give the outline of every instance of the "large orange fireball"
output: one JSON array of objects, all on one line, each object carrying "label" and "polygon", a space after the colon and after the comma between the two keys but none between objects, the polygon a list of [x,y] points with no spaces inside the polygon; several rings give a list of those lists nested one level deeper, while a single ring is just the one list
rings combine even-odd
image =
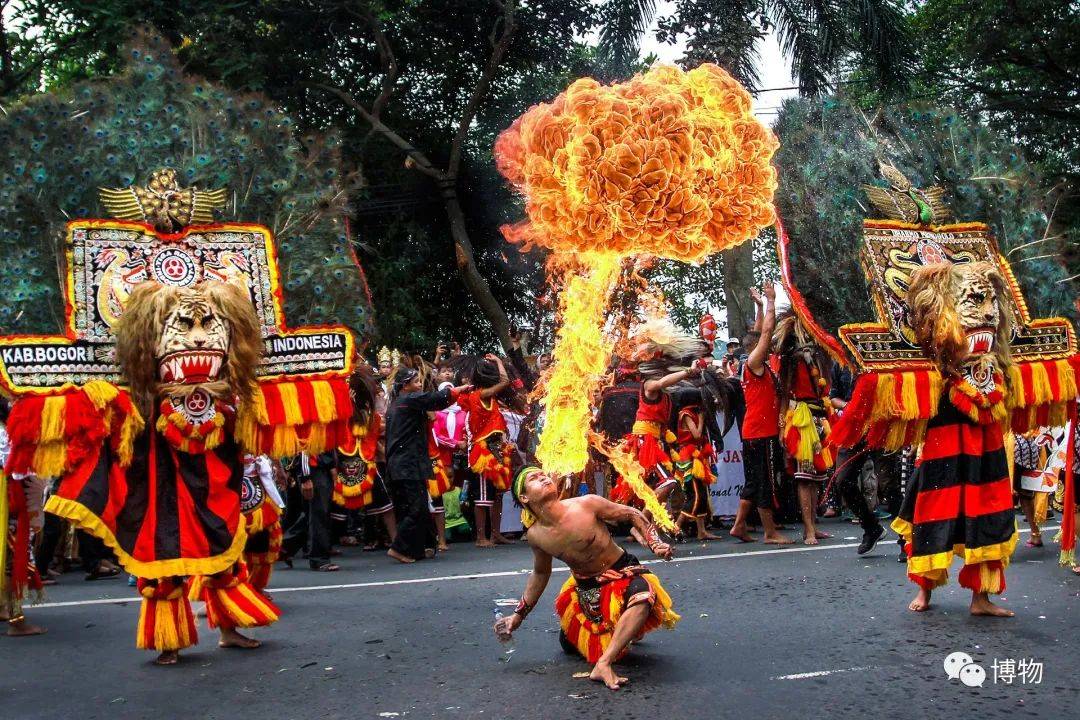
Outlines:
[{"label": "large orange fireball", "polygon": [[[499,171],[525,196],[528,220],[502,229],[506,237],[526,249],[538,245],[553,251],[548,263],[561,282],[554,361],[546,379],[544,400],[546,416],[537,455],[546,470],[559,473],[581,472],[587,462],[592,398],[608,368],[615,341],[605,330],[608,299],[619,278],[622,260],[640,254],[694,262],[748,240],[775,220],[772,202],[777,176],[769,161],[779,145],[771,132],[753,117],[749,93],[719,66],[705,64],[689,72],[661,65],[624,83],[605,86],[591,79],[579,79],[549,104],[533,106],[498,137],[494,150]],[[601,447],[623,475],[642,479],[633,459]],[[658,510],[657,521],[669,528],[675,527],[652,496],[649,509]],[[652,494],[642,480],[640,493]]]},{"label": "large orange fireball", "polygon": [[502,229],[509,240],[527,246],[536,244],[557,252],[612,252],[620,255],[647,254],[694,262],[743,242],[774,221],[772,200],[777,178],[770,161],[779,144],[771,132],[752,115],[750,93],[717,65],[705,64],[688,72],[662,65],[623,83],[605,86],[590,78],[577,80],[550,104],[540,104],[527,111],[499,136],[494,148],[498,169],[526,196],[528,221]]}]

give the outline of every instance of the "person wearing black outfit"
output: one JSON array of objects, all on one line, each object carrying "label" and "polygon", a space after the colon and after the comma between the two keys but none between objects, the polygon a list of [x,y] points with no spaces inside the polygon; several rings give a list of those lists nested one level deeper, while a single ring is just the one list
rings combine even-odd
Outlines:
[{"label": "person wearing black outfit", "polygon": [[410,563],[435,556],[436,538],[428,504],[428,481],[432,474],[432,466],[428,451],[429,422],[427,412],[440,410],[452,404],[460,393],[470,390],[470,385],[429,392],[422,392],[422,379],[415,369],[400,366],[397,371],[387,413],[386,456],[388,473],[404,501],[401,520],[397,527],[397,533],[387,555],[403,563]]},{"label": "person wearing black outfit", "polygon": [[[863,531],[863,537],[856,554],[863,555],[871,551],[886,531],[867,502],[859,481],[862,468],[868,460],[873,463],[879,490],[895,494],[899,487],[900,453],[887,453],[877,450],[870,450],[863,441],[852,447],[841,449],[837,455],[833,480],[843,500],[858,518]],[[833,406],[840,414],[851,399],[855,383],[851,371],[837,364],[832,369],[830,397]],[[899,496],[887,499],[891,512],[899,510]]]},{"label": "person wearing black outfit", "polygon": [[288,561],[301,547],[305,546],[310,569],[323,572],[339,571],[341,567],[331,561],[332,544],[331,535],[331,506],[336,458],[332,451],[313,457],[303,453],[297,457],[291,472],[297,483],[304,510],[289,526],[284,535],[281,558]]}]

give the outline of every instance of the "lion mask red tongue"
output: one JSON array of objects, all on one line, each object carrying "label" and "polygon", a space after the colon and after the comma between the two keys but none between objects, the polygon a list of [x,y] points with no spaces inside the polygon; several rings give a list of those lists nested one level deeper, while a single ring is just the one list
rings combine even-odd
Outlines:
[{"label": "lion mask red tongue", "polygon": [[218,350],[185,350],[169,354],[159,362],[159,375],[162,382],[178,384],[197,384],[216,380],[224,360],[224,353]]},{"label": "lion mask red tongue", "polygon": [[994,338],[994,331],[990,328],[979,328],[968,331],[966,335],[968,347],[968,353],[971,357],[984,355],[990,352],[993,346]]}]

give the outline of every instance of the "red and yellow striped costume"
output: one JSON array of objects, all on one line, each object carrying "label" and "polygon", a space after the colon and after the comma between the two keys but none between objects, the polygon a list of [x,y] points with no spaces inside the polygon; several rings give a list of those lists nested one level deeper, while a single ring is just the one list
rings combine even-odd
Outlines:
[{"label": "red and yellow striped costume", "polygon": [[946,584],[950,565],[957,555],[965,561],[958,580],[963,587],[979,592],[1002,593],[1006,586],[1004,574],[1017,541],[1012,488],[1002,426],[1008,415],[1002,395],[1003,378],[996,376],[996,388],[985,396],[964,379],[948,379],[937,414],[928,421],[922,452],[899,515],[891,527],[906,540],[909,578],[923,589],[931,589]]},{"label": "red and yellow striped costume", "polygon": [[383,421],[377,413],[372,412],[367,424],[352,423],[346,443],[338,447],[338,470],[333,490],[332,498],[333,502],[350,510],[358,510],[370,505],[373,499],[373,489],[378,475],[377,464],[378,445],[383,433]]},{"label": "red and yellow striped costume", "polygon": [[282,547],[283,533],[280,520],[282,510],[270,498],[265,497],[259,506],[252,511],[244,513],[248,537],[243,556],[248,569],[251,585],[260,592],[268,585],[274,565],[278,558]]},{"label": "red and yellow striped costume", "polygon": [[479,391],[474,391],[458,397],[458,405],[468,413],[468,425],[471,441],[469,460],[471,470],[483,480],[490,481],[496,492],[503,492],[510,489],[512,480],[510,459],[514,449],[513,445],[507,441],[506,435],[508,431],[505,420],[502,415],[498,400],[494,397],[484,399]]},{"label": "red and yellow striped costume", "polygon": [[428,481],[428,493],[433,500],[439,498],[453,487],[453,452],[452,448],[440,446],[436,440],[433,432],[428,432],[428,447],[429,457],[432,463],[432,476]]},{"label": "red and yellow striped costume", "polygon": [[689,424],[697,425],[701,417],[701,409],[696,407],[686,407],[681,410],[678,417],[677,458],[675,465],[676,477],[683,483],[686,501],[680,516],[689,519],[703,518],[712,515],[709,488],[715,481],[713,466],[715,459],[715,453],[707,432],[703,429],[700,437],[696,438],[685,426]]},{"label": "red and yellow striped costume", "polygon": [[[632,555],[624,554],[614,567],[593,578],[577,578],[572,574],[564,584],[554,604],[565,638],[589,663],[596,663],[609,645],[616,625],[625,610],[646,601],[651,607],[650,614],[641,631],[642,635],[658,628],[672,629],[681,617],[673,611],[671,599],[657,577],[640,565]],[[633,582],[637,587],[627,596]]]}]

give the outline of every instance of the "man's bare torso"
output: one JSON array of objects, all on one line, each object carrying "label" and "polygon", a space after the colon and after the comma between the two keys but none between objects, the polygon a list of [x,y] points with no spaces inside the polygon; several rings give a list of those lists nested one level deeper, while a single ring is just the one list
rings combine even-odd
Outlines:
[{"label": "man's bare torso", "polygon": [[555,525],[545,525],[539,522],[530,527],[527,537],[530,545],[565,562],[575,574],[583,577],[598,575],[613,565],[624,552],[613,540],[606,524],[598,517],[595,509],[591,507],[587,496],[559,501],[566,511]]}]

